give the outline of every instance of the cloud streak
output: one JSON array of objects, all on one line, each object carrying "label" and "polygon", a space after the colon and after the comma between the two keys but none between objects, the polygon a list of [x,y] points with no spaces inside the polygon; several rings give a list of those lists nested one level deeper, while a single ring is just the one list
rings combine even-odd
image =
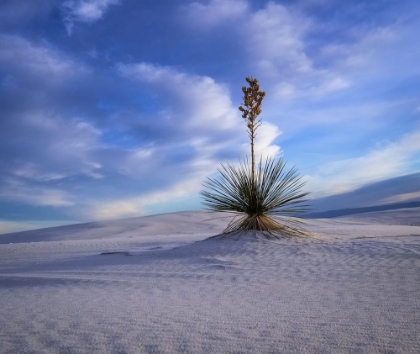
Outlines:
[{"label": "cloud streak", "polygon": [[362,185],[383,179],[388,179],[409,173],[413,158],[420,161],[420,130],[403,136],[400,140],[388,144],[377,148],[364,156],[331,162],[321,166],[316,174],[311,176],[307,176],[308,184],[311,190],[319,191],[325,195],[337,194],[350,191],[355,189]]},{"label": "cloud streak", "polygon": [[38,206],[66,207],[75,205],[75,204],[70,195],[66,192],[61,190],[43,187],[44,186],[35,186],[33,185],[29,186],[22,181],[15,179],[11,179],[7,180],[3,180],[0,189],[0,199],[3,199],[11,201],[16,201],[27,204]]},{"label": "cloud streak", "polygon": [[248,12],[248,2],[241,0],[212,0],[206,5],[198,2],[194,2],[184,7],[188,20],[196,26],[203,27],[213,27],[225,22],[234,20],[243,17]]},{"label": "cloud streak", "polygon": [[92,23],[101,19],[110,6],[119,4],[121,0],[69,0],[64,2],[62,6],[65,14],[64,20],[68,34],[71,35],[73,30],[74,24],[76,22]]}]

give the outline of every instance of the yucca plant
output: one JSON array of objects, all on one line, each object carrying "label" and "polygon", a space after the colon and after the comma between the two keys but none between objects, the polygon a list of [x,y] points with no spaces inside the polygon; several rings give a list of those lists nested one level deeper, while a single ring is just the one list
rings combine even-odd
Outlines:
[{"label": "yucca plant", "polygon": [[242,117],[246,120],[248,132],[251,142],[251,161],[246,160],[237,167],[231,164],[221,165],[218,178],[209,178],[204,183],[205,189],[200,192],[204,200],[204,205],[212,211],[237,213],[224,231],[225,234],[236,232],[259,231],[266,235],[275,237],[284,236],[303,236],[307,234],[301,226],[302,222],[295,215],[304,212],[307,208],[305,196],[309,193],[301,191],[304,185],[295,167],[286,172],[286,165],[283,159],[266,158],[264,162],[261,157],[256,169],[254,143],[257,129],[262,123],[257,118],[261,111],[262,100],[265,96],[265,92],[261,91],[257,79],[250,77],[246,77],[249,87],[243,87],[243,105],[238,108],[242,113]]}]

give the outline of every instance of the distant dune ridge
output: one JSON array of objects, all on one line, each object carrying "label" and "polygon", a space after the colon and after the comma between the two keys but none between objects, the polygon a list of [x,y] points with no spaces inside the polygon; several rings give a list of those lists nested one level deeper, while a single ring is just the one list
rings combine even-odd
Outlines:
[{"label": "distant dune ridge", "polygon": [[66,226],[4,235],[0,235],[0,338],[0,353],[44,353],[55,352],[78,353],[408,353],[420,353],[420,225],[420,207],[374,212],[327,219],[306,219],[306,228],[315,236],[307,239],[291,239],[267,240],[250,233],[238,238],[209,238],[221,232],[229,221],[220,214],[201,211],[181,212],[128,219]]},{"label": "distant dune ridge", "polygon": [[420,208],[420,201],[414,201],[412,202],[400,203],[380,205],[358,208],[350,208],[346,209],[330,210],[322,212],[307,213],[302,217],[309,218],[330,218],[349,215],[367,213],[381,211],[401,209],[414,208]]},{"label": "distant dune ridge", "polygon": [[392,205],[411,202],[420,202],[420,172],[386,179],[370,183],[362,186],[352,191],[328,196],[311,200],[312,212],[322,212],[332,210],[362,208],[373,206],[388,205],[393,209]]}]

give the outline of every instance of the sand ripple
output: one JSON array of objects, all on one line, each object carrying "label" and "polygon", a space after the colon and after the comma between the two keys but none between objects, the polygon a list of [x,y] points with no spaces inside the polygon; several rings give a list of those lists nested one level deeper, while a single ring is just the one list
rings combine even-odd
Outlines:
[{"label": "sand ripple", "polygon": [[[249,236],[234,240],[205,239],[208,230],[203,229],[201,234],[172,234],[149,237],[133,233],[118,237],[80,239],[0,245],[0,353],[420,353],[420,239],[418,226],[384,225],[352,220],[316,221],[310,227],[322,237],[305,241],[283,240],[276,242],[256,240]],[[129,256],[122,254],[99,255],[104,252],[128,252]]]}]

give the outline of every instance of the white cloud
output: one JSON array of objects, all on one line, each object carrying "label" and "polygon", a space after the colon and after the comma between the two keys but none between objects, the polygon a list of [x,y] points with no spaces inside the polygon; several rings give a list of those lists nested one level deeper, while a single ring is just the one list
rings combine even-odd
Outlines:
[{"label": "white cloud", "polygon": [[396,30],[390,26],[386,27],[382,27],[361,31],[354,33],[353,43],[337,44],[330,44],[320,49],[320,56],[332,60],[337,65],[346,70],[355,69],[362,67],[370,67],[372,64],[377,65],[382,63],[376,60],[382,57],[383,53],[389,49],[397,41],[398,37]]},{"label": "white cloud", "polygon": [[[184,175],[182,179],[169,186],[158,191],[153,191],[134,198],[129,198],[104,202],[95,205],[92,209],[91,217],[94,219],[106,219],[135,216],[147,214],[149,207],[159,204],[164,204],[171,201],[196,195],[202,188],[202,183],[207,177],[216,172],[220,162],[215,159],[214,155],[219,149],[227,147],[224,145],[214,146],[208,143],[207,138],[195,138],[191,143],[199,152],[197,157],[188,162],[191,169],[189,173]],[[266,123],[259,128],[255,144],[255,153],[257,158],[266,156],[277,157],[280,153],[280,147],[273,145],[274,139],[278,137],[281,133],[277,127],[268,123]],[[146,149],[145,151],[139,151],[135,152],[135,156],[142,160],[150,156],[150,150]],[[243,158],[248,154],[249,155],[249,143],[242,146]],[[138,160],[134,162],[136,166],[145,166],[148,162]],[[164,173],[158,165],[154,172],[155,174]],[[241,161],[230,161],[234,163],[238,163]]]},{"label": "white cloud", "polygon": [[60,207],[73,206],[75,204],[71,197],[67,192],[57,189],[38,186],[31,186],[22,182],[20,182],[14,179],[10,179],[3,181],[3,185],[0,189],[0,199],[3,199],[17,201],[26,204],[38,206],[47,206]]},{"label": "white cloud", "polygon": [[411,80],[414,76],[420,73],[419,67],[417,64],[420,58],[420,52],[417,50],[412,50],[417,42],[417,33],[419,29],[418,23],[409,21],[398,21],[381,27],[368,27],[360,26],[354,29],[351,40],[341,44],[329,44],[321,48],[318,57],[318,59],[329,63],[330,69],[342,74],[358,85],[358,89],[362,89],[368,85],[372,88],[375,84],[378,86],[384,88],[401,82],[405,79]]},{"label": "white cloud", "polygon": [[280,69],[290,71],[293,73],[309,73],[313,70],[311,61],[304,51],[304,43],[302,38],[309,29],[311,25],[309,20],[302,16],[296,14],[292,14],[289,9],[282,5],[271,2],[264,8],[259,10],[252,14],[249,25],[243,27],[245,36],[249,41],[247,47],[253,55],[253,57],[257,59],[261,69],[270,71],[266,73],[272,75],[279,72]]},{"label": "white cloud", "polygon": [[420,130],[412,133],[404,135],[399,140],[373,150],[364,156],[348,159],[330,162],[319,167],[317,174],[305,176],[305,178],[308,182],[308,189],[314,191],[314,197],[337,194],[351,191],[366,184],[410,173],[412,173],[413,161],[416,155],[420,153]]},{"label": "white cloud", "polygon": [[[73,175],[82,174],[97,179],[103,176],[98,172],[102,166],[100,160],[95,156],[95,152],[101,149],[99,141],[101,132],[88,123],[75,119],[65,119],[61,117],[47,115],[42,112],[33,112],[22,118],[25,125],[25,129],[31,130],[36,138],[33,142],[30,139],[26,142],[29,146],[34,145],[33,152],[40,151],[42,156],[33,155],[30,162],[23,162],[15,168],[15,174],[38,181],[47,180],[59,179]],[[43,144],[38,144],[41,139]],[[30,158],[30,153],[26,158]]]},{"label": "white cloud", "polygon": [[63,8],[65,12],[65,23],[67,31],[71,35],[75,21],[79,22],[92,23],[102,18],[107,10],[109,6],[119,4],[121,0],[68,0],[63,3]]},{"label": "white cloud", "polygon": [[296,87],[290,83],[284,82],[282,82],[274,86],[273,93],[273,95],[281,99],[288,99],[296,97],[298,92]]},{"label": "white cloud", "polygon": [[[262,8],[253,12],[246,1],[235,2],[227,1],[212,1],[207,6],[195,3],[187,8],[187,23],[200,28],[205,27],[211,28],[217,25],[224,25],[230,28],[226,35],[235,35],[238,41],[243,43],[244,53],[242,54],[246,59],[246,64],[256,76],[263,79],[279,99],[292,99],[306,97],[322,97],[328,94],[346,89],[351,86],[351,82],[343,72],[317,67],[314,62],[313,58],[306,53],[306,37],[315,27],[313,20],[303,14],[295,7],[282,5],[271,1]],[[224,21],[225,8],[233,4],[232,9],[239,8],[235,15],[236,21]]]},{"label": "white cloud", "polygon": [[123,200],[103,201],[98,205],[90,210],[89,218],[95,220],[106,220],[119,218],[130,217],[145,215],[146,213],[144,206],[144,202],[143,198],[135,199],[137,198],[130,198]]},{"label": "white cloud", "polygon": [[[248,6],[248,2],[240,0],[213,0],[207,5],[196,3],[189,5],[186,10],[190,22],[199,27],[210,27],[220,24],[226,24],[232,27],[232,32],[239,34],[244,40],[248,51],[252,56],[253,66],[256,61],[259,68],[269,76],[278,73],[280,69],[287,69],[293,72],[309,73],[312,69],[312,63],[304,52],[304,44],[302,38],[311,27],[310,20],[296,13],[292,14],[286,6],[270,2],[262,9],[252,12]],[[226,22],[226,18],[230,16],[240,18],[239,22]]]},{"label": "white cloud", "polygon": [[[199,164],[201,169],[204,163],[198,163],[197,160],[207,161],[206,165],[215,167],[219,160],[218,155],[231,151],[240,153],[241,140],[247,141],[246,129],[237,107],[232,104],[227,87],[205,76],[190,75],[171,68],[144,63],[130,65],[118,64],[118,69],[123,76],[151,85],[164,100],[164,106],[161,113],[164,117],[166,124],[176,123],[174,127],[183,138],[181,142],[177,141],[134,152],[132,156],[137,162],[129,165],[138,165],[138,159],[147,157],[151,160],[165,152],[169,154],[183,144],[194,148],[196,154],[194,158],[189,161],[189,165],[194,171]],[[280,133],[277,127],[265,121],[258,131],[256,146],[259,153],[276,155],[281,149],[272,143]],[[156,164],[151,161],[152,166]]]},{"label": "white cloud", "polygon": [[248,3],[243,0],[212,0],[206,5],[201,4],[203,3],[193,2],[184,8],[190,22],[199,27],[212,27],[218,24],[227,22],[240,17],[248,11]]},{"label": "white cloud", "polygon": [[30,162],[25,163],[21,164],[13,170],[12,169],[12,174],[16,176],[34,180],[37,181],[44,182],[58,180],[65,178],[67,175],[58,173],[51,172],[39,171],[35,164]]},{"label": "white cloud", "polygon": [[109,201],[108,202],[104,201],[94,206],[91,213],[91,217],[96,220],[104,220],[116,218],[139,216],[147,213],[147,208],[157,204],[164,204],[164,203],[195,194],[201,189],[201,184],[202,180],[195,178],[187,179],[161,190],[148,193],[146,193],[138,197]]},{"label": "white cloud", "polygon": [[169,96],[165,98],[166,102],[173,109],[163,110],[163,114],[177,114],[173,108],[175,108],[178,112],[179,125],[188,124],[189,128],[207,128],[211,130],[217,130],[232,129],[240,123],[239,112],[232,104],[227,87],[221,84],[215,82],[211,77],[192,75],[182,72],[170,67],[154,65],[149,63],[130,64],[131,65],[119,64],[117,67],[120,73],[125,77],[134,79],[140,82],[145,82],[155,86],[158,90],[167,92]]},{"label": "white cloud", "polygon": [[[276,158],[281,154],[281,150],[279,146],[273,144],[276,138],[282,134],[278,127],[268,122],[264,122],[256,131],[255,146],[255,154],[257,161],[261,156],[264,160],[266,156],[267,157]],[[248,141],[247,143],[243,144],[243,153],[250,157],[250,145]]]},{"label": "white cloud", "polygon": [[56,50],[45,43],[41,45],[36,45],[21,37],[16,35],[0,35],[0,66],[7,68],[8,74],[15,77],[24,77],[26,80],[33,77],[43,78],[44,82],[49,82],[63,79],[86,73],[88,70],[83,64],[77,63],[66,57]]},{"label": "white cloud", "polygon": [[[154,171],[163,171],[163,175],[172,174],[173,178],[188,178],[205,165],[209,168],[217,166],[218,162],[216,156],[230,149],[239,153],[240,141],[246,138],[239,112],[232,104],[227,87],[214,81],[211,77],[191,75],[169,67],[146,63],[127,65],[121,64],[117,67],[121,75],[137,82],[143,87],[147,85],[153,90],[158,97],[161,104],[160,112],[157,112],[152,124],[156,124],[157,129],[169,129],[170,138],[151,145],[141,146],[128,154],[122,162],[122,171],[132,176],[146,176]],[[184,161],[179,161],[176,176],[174,175],[172,165],[164,162],[180,158]],[[186,150],[189,155],[186,161],[183,156]],[[196,163],[199,159],[203,163]]]},{"label": "white cloud", "polygon": [[250,55],[252,65],[257,65],[258,75],[265,79],[273,88],[275,96],[283,100],[310,97],[318,98],[350,87],[351,83],[344,73],[331,68],[327,69],[315,66],[314,58],[307,54],[307,36],[316,26],[313,21],[295,9],[271,2],[265,7],[251,14],[249,25],[241,28],[242,34],[247,43],[246,47]]},{"label": "white cloud", "polygon": [[[89,124],[76,119],[69,119],[34,110],[30,112],[23,112],[19,115],[13,116],[15,125],[12,131],[6,124],[4,131],[0,131],[0,137],[5,151],[10,151],[7,164],[0,163],[1,171],[17,180],[25,180],[29,183],[46,183],[54,181],[61,181],[69,177],[83,175],[95,179],[102,178],[101,170],[104,160],[104,156],[99,156],[102,146],[99,142],[101,132]],[[17,140],[16,135],[22,137]]]},{"label": "white cloud", "polygon": [[[74,199],[63,186],[70,176],[87,176],[96,179],[102,176],[99,172],[102,163],[97,153],[101,148],[99,141],[101,132],[92,125],[80,119],[68,116],[67,98],[62,97],[66,90],[66,85],[71,85],[88,77],[89,70],[81,63],[71,59],[45,42],[35,43],[16,35],[0,35],[0,70],[7,73],[7,79],[2,85],[14,85],[3,90],[7,95],[2,96],[3,114],[5,119],[0,120],[0,135],[3,157],[0,161],[0,198],[38,206],[69,207],[75,205]],[[74,97],[68,100],[73,104]]]},{"label": "white cloud", "polygon": [[[369,133],[374,135],[377,128],[385,126],[388,122],[390,116],[400,115],[399,111],[408,111],[415,101],[410,99],[376,100],[371,99],[360,102],[348,101],[340,101],[340,104],[321,104],[314,107],[297,102],[290,105],[285,104],[281,108],[281,103],[276,105],[277,101],[266,106],[265,113],[274,119],[279,116],[278,112],[281,111],[281,117],[285,117],[281,123],[282,131],[287,132],[288,136],[298,134],[308,128],[316,127],[319,129],[327,129],[330,133],[322,145],[317,146],[327,148],[331,144],[340,144],[341,139],[349,140],[349,134],[355,134],[358,136]],[[378,139],[383,139],[383,137],[378,137]]]},{"label": "white cloud", "polygon": [[[161,120],[167,125],[173,126],[173,140],[161,141],[140,146],[127,153],[117,164],[123,174],[145,181],[151,178],[155,181],[162,180],[163,184],[137,197],[112,200],[94,205],[92,217],[98,219],[114,218],[144,214],[151,206],[197,195],[206,177],[216,172],[219,163],[224,161],[235,162],[249,154],[249,145],[245,125],[236,106],[232,104],[227,87],[206,76],[191,75],[171,67],[154,65],[149,63],[120,64],[116,67],[122,76],[138,82],[142,89],[149,87],[159,98],[162,110],[153,118],[153,122]],[[280,147],[274,144],[274,140],[281,134],[280,130],[272,124],[265,122],[257,131],[256,146],[256,154],[275,156],[280,155]],[[193,151],[186,157],[177,158],[177,151]],[[173,162],[176,158],[176,168]]]},{"label": "white cloud", "polygon": [[321,82],[319,86],[314,88],[312,92],[314,96],[318,95],[319,96],[323,96],[327,94],[332,92],[336,92],[347,88],[351,86],[351,84],[348,80],[334,74],[328,74],[328,72],[325,76],[325,81]]}]

